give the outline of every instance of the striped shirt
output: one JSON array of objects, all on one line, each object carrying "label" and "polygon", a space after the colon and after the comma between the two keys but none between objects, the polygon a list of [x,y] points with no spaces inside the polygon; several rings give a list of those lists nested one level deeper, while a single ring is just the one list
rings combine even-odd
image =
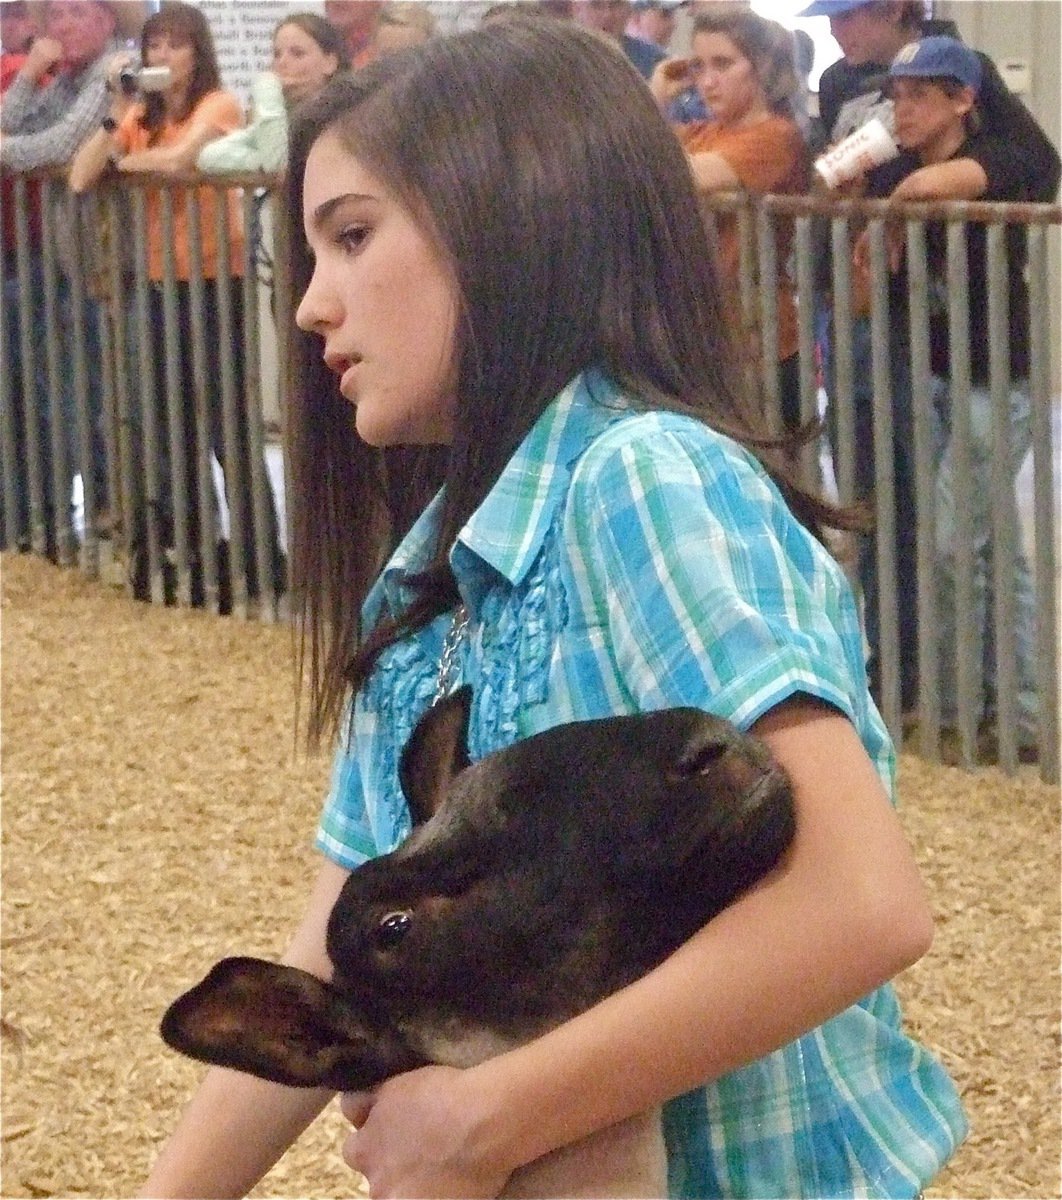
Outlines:
[{"label": "striped shirt", "polygon": [[[737,444],[688,417],[637,408],[595,371],[571,383],[543,414],[457,539],[450,559],[471,619],[458,679],[475,687],[468,744],[473,760],[561,722],[682,705],[696,705],[745,727],[798,691],[826,700],[852,720],[891,795],[893,784],[893,748],[867,693],[857,612],[845,576],[819,543],[795,520],[761,466]],[[914,1196],[937,1172],[966,1131],[953,1083],[927,1051],[904,1035],[893,990],[886,986],[796,1042],[665,1107],[671,1194],[678,1196]],[[408,833],[411,821],[398,784],[398,758],[414,724],[433,699],[449,616],[444,616],[388,650],[353,705],[319,829],[318,848],[347,868],[393,848]],[[366,626],[406,601],[405,576],[423,562],[437,518],[437,498],[399,547],[365,603]]]}]

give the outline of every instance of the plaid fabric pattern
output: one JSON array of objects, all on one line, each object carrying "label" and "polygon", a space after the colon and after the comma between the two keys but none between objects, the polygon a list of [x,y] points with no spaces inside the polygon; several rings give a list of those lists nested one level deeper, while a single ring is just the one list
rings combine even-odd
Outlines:
[{"label": "plaid fabric pattern", "polygon": [[[686,704],[701,706],[745,727],[796,691],[823,698],[846,714],[857,728],[891,795],[893,784],[893,748],[867,693],[857,612],[843,573],[815,539],[794,520],[762,468],[736,444],[684,416],[636,410],[602,375],[591,371],[570,384],[539,420],[453,548],[451,560],[472,619],[462,676],[476,688],[469,743],[474,758],[563,721]],[[903,1033],[894,993],[888,986],[781,1051],[670,1103],[665,1111],[671,1194],[692,1197],[913,1197],[936,1173],[966,1132],[961,1106],[950,1079],[927,1052]],[[399,749],[433,696],[446,617],[389,651],[353,707],[317,840],[320,850],[349,867],[398,844],[410,827],[396,778]],[[431,505],[394,556],[365,605],[368,623],[386,605],[402,604],[404,576],[424,558],[435,522]]]},{"label": "plaid fabric pattern", "polygon": [[108,61],[120,48],[116,42],[110,45],[100,57],[76,74],[61,72],[49,83],[39,88],[17,75],[4,95],[0,127],[4,135],[0,143],[0,162],[14,171],[68,163],[89,135],[96,132],[109,107],[106,91],[106,69]]}]

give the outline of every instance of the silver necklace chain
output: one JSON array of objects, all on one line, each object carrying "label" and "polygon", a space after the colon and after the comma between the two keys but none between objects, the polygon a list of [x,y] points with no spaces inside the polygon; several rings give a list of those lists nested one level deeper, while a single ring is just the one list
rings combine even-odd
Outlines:
[{"label": "silver necklace chain", "polygon": [[435,694],[433,704],[437,703],[450,693],[456,680],[459,665],[460,651],[465,640],[470,620],[469,610],[465,604],[461,604],[454,611],[450,625],[445,637],[441,654]]}]

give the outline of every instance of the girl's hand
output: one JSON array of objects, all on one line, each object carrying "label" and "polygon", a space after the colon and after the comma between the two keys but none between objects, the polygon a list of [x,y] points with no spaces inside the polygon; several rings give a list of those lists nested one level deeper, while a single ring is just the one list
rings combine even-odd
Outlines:
[{"label": "girl's hand", "polygon": [[388,1197],[449,1197],[496,1198],[516,1164],[502,1164],[489,1146],[484,1123],[467,1084],[470,1073],[456,1068],[429,1066],[390,1079],[372,1093],[353,1093],[342,1097],[342,1113],[356,1128],[344,1141],[343,1159],[366,1178],[373,1200]]},{"label": "girl's hand", "polygon": [[692,85],[695,60],[691,58],[668,58],[658,63],[652,73],[649,85],[652,93],[658,104],[665,106],[669,104]]}]

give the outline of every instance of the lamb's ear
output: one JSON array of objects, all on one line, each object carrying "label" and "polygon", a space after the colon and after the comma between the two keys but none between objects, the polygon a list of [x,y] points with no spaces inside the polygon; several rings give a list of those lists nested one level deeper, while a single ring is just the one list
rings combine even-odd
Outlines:
[{"label": "lamb's ear", "polygon": [[367,1031],[365,1023],[337,990],[305,971],[252,958],[238,957],[220,960],[201,983],[177,999],[165,1013],[159,1030],[168,1046],[201,1061],[240,1070],[277,1083],[306,1087],[324,1086],[340,1090],[358,1090],[373,1086],[396,1070],[394,1047],[381,1046]]},{"label": "lamb's ear", "polygon": [[465,685],[432,706],[416,725],[402,753],[399,771],[400,783],[410,807],[414,825],[426,821],[440,808],[446,798],[450,781],[461,770],[468,766],[467,737],[473,689]]}]

